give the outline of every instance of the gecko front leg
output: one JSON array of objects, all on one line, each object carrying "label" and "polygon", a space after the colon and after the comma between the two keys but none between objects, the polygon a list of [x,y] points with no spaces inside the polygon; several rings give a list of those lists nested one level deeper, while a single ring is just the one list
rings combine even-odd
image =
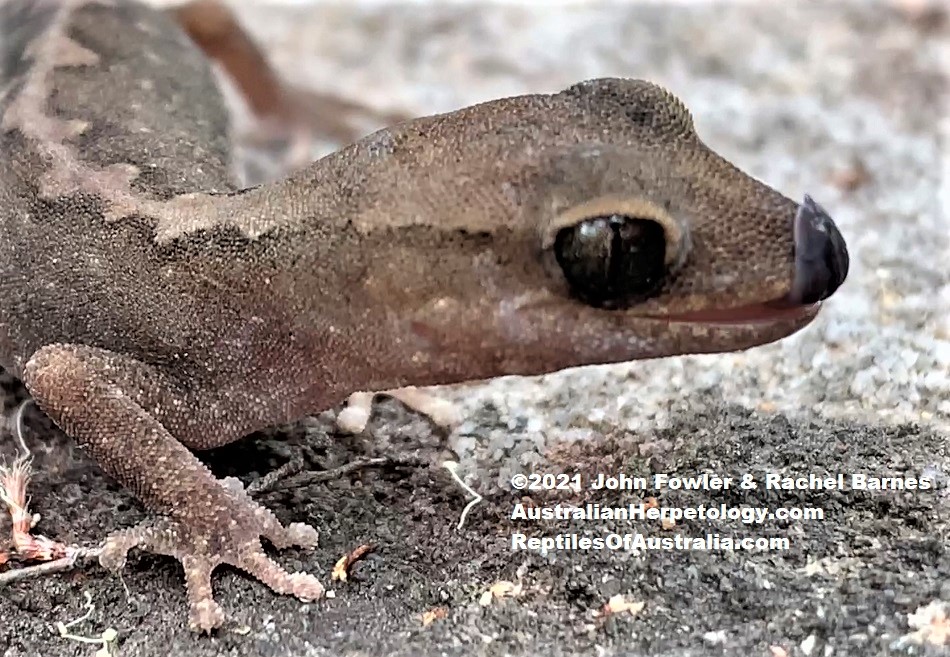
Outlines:
[{"label": "gecko front leg", "polygon": [[[53,344],[39,349],[25,366],[24,382],[40,407],[97,460],[102,468],[130,490],[151,509],[162,514],[156,521],[118,532],[107,538],[100,563],[113,571],[123,567],[128,551],[134,547],[176,558],[184,567],[190,606],[189,622],[193,629],[208,631],[223,624],[225,615],[213,598],[210,574],[219,564],[228,564],[246,571],[278,592],[309,601],[321,597],[325,589],[315,577],[304,573],[288,573],[262,551],[261,535],[277,547],[314,546],[317,542],[317,530],[300,522],[283,527],[274,514],[252,500],[237,483],[218,480],[180,441],[221,426],[219,420],[211,421],[215,413],[214,398],[202,391],[200,404],[194,404],[196,396],[159,369],[106,350],[81,345]],[[230,442],[233,436],[222,436],[220,443]],[[210,444],[206,434],[201,446]]]}]

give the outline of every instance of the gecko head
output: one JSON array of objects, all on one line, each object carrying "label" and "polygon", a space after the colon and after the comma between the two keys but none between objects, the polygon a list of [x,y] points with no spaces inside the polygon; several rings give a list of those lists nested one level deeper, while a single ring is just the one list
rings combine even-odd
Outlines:
[{"label": "gecko head", "polygon": [[[611,360],[681,353],[729,351],[778,340],[806,326],[847,277],[849,258],[844,240],[828,213],[808,195],[798,204],[743,172],[708,148],[697,136],[689,113],[681,102],[662,88],[642,81],[602,80],[579,84],[563,93],[581,125],[576,144],[555,151],[541,167],[533,185],[538,194],[527,205],[528,222],[537,229],[540,256],[550,285],[531,302],[576,320],[575,332],[593,331],[604,337],[587,339]],[[572,348],[584,351],[585,345],[574,343]]]},{"label": "gecko head", "polygon": [[666,322],[668,330],[735,326],[738,333],[759,330],[762,342],[784,335],[811,321],[820,306],[845,280],[850,260],[844,240],[828,213],[807,195],[799,205],[741,171],[708,148],[696,135],[691,115],[681,101],[662,88],[644,81],[607,79],[581,83],[563,93],[584,114],[598,117],[603,142],[593,146],[583,141],[554,158],[548,172],[549,186],[535,209],[543,250],[551,251],[573,296],[595,308],[625,310],[629,316]]},{"label": "gecko head", "polygon": [[[562,308],[561,314],[619,338],[612,344],[618,356],[735,350],[779,339],[807,325],[847,276],[849,257],[844,240],[828,213],[807,195],[799,204],[744,173],[706,147],[695,133],[689,113],[681,102],[660,87],[640,81],[605,80],[579,84],[564,93],[583,124],[576,145],[556,151],[539,170],[533,189],[538,191],[525,211],[538,233],[539,251],[550,285],[529,304]],[[572,313],[562,311],[572,303],[578,306]],[[603,349],[609,339],[594,340]]]},{"label": "gecko head", "polygon": [[[449,360],[467,365],[455,368],[487,376],[510,373],[530,374],[576,366],[679,354],[738,350],[780,339],[806,326],[846,278],[849,260],[844,240],[827,212],[807,195],[799,204],[736,168],[701,142],[684,105],[666,90],[645,81],[609,79],[581,83],[559,94],[506,99],[409,125],[402,132],[439,143],[438,148],[405,150],[398,170],[413,172],[396,201],[403,210],[393,214],[412,228],[412,244],[403,251],[394,243],[400,233],[390,230],[385,241],[398,260],[391,271],[420,270],[410,278],[422,282],[409,292],[387,281],[384,297],[404,296],[422,362]],[[434,208],[454,208],[425,221]],[[424,266],[439,273],[426,279]]]}]

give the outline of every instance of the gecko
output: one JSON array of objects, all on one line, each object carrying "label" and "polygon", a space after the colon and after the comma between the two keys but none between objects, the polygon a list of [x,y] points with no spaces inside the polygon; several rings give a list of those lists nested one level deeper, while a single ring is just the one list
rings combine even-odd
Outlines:
[{"label": "gecko", "polygon": [[672,93],[648,81],[612,77],[583,81],[557,92],[515,96],[402,122],[367,136],[274,182],[243,189],[232,177],[228,114],[206,58],[167,14],[130,0],[4,0],[0,13],[0,367],[22,381],[39,408],[154,514],[146,524],[107,535],[100,564],[119,570],[133,547],[173,557],[183,564],[190,628],[209,632],[227,620],[212,591],[212,572],[220,563],[234,565],[280,593],[315,601],[325,590],[315,575],[284,570],[262,548],[262,536],[277,548],[316,545],[318,530],[304,523],[283,524],[239,487],[217,479],[194,453],[335,406],[355,392],[483,380],[502,375],[536,375],[584,365],[744,349],[778,340],[808,325],[847,276],[849,257],[844,240],[827,212],[807,195],[799,204],[740,170],[701,142],[688,109]]}]

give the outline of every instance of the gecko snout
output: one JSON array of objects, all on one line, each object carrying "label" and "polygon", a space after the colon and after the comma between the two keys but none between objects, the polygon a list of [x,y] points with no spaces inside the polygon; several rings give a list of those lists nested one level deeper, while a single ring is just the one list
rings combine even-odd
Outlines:
[{"label": "gecko snout", "polygon": [[849,257],[845,241],[833,221],[823,208],[812,200],[810,196],[806,195],[794,218],[794,248],[795,266],[794,281],[788,294],[782,302],[789,305],[809,305],[828,298],[845,281],[849,266]]}]

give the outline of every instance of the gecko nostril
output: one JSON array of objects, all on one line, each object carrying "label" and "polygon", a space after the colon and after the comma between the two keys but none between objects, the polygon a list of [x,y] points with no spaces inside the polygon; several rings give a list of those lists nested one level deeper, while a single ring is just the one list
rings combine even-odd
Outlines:
[{"label": "gecko nostril", "polygon": [[784,301],[792,304],[803,305],[812,304],[830,297],[845,280],[849,269],[849,257],[845,241],[833,221],[823,208],[812,200],[810,196],[806,195],[794,218],[795,273],[792,288]]}]

